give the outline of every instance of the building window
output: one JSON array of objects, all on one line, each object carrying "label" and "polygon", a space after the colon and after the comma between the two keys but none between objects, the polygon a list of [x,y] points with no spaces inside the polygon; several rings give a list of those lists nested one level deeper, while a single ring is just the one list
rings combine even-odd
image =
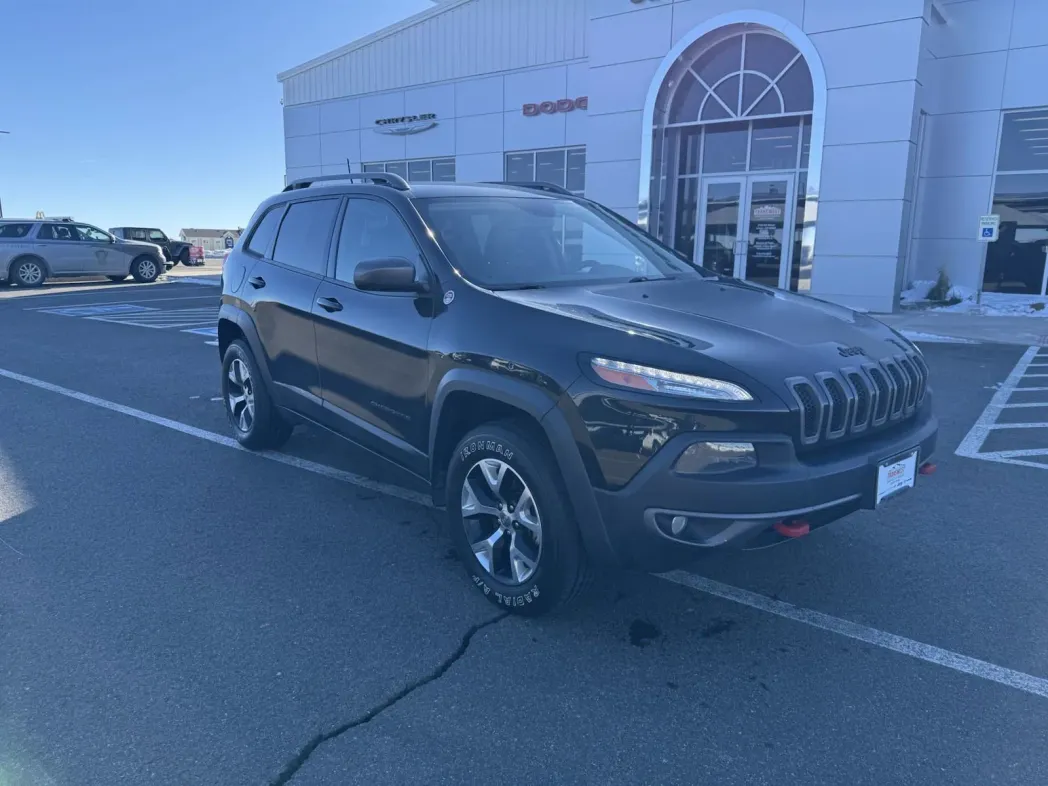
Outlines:
[{"label": "building window", "polygon": [[1000,216],[999,240],[988,245],[983,282],[983,290],[1025,295],[1048,295],[1048,139],[1048,108],[1037,110],[1007,112],[1002,115],[1000,144],[991,212]]},{"label": "building window", "polygon": [[814,228],[814,203],[808,206],[807,189],[814,106],[814,87],[809,67],[799,49],[774,31],[738,25],[718,29],[693,43],[666,73],[655,102],[649,201],[647,212],[647,229],[677,250],[718,273],[795,291],[809,290]]},{"label": "building window", "polygon": [[402,161],[363,163],[363,172],[384,172],[398,175],[409,182],[454,182],[456,178],[456,171],[455,158],[421,159]]},{"label": "building window", "polygon": [[585,189],[586,147],[571,147],[530,151],[516,151],[505,154],[505,181],[510,182],[544,182],[564,188],[574,194],[583,197]]}]

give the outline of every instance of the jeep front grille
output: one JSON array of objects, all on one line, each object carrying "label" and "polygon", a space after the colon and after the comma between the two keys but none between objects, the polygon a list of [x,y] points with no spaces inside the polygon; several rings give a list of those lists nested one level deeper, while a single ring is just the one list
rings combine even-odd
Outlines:
[{"label": "jeep front grille", "polygon": [[799,407],[801,444],[807,445],[836,440],[895,423],[912,416],[923,402],[928,386],[928,368],[921,357],[914,353],[906,353],[834,371],[816,374],[814,378],[792,377],[785,381]]}]

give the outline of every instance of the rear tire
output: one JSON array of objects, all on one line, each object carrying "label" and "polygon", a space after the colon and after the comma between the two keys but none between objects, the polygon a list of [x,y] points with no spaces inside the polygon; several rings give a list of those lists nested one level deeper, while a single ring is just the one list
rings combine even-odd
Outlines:
[{"label": "rear tire", "polygon": [[225,410],[237,441],[243,446],[252,450],[279,449],[291,436],[293,427],[280,416],[251,351],[243,340],[234,340],[224,354],[222,368],[222,396]]},{"label": "rear tire", "polygon": [[182,265],[187,267],[191,266],[191,261],[190,254],[188,249],[184,249],[179,255],[175,261],[175,264],[181,263]]},{"label": "rear tire", "polygon": [[127,273],[122,275],[110,275],[106,277],[113,282],[121,282],[127,279]]},{"label": "rear tire", "polygon": [[589,581],[590,569],[562,479],[555,472],[556,463],[547,447],[529,433],[528,426],[514,421],[484,425],[472,431],[458,444],[447,471],[446,506],[452,540],[474,586],[499,608],[530,617],[549,612],[573,600]]},{"label": "rear tire", "polygon": [[9,278],[22,287],[32,288],[41,286],[47,278],[47,271],[43,263],[37,258],[30,257],[17,260],[12,264]]},{"label": "rear tire", "polygon": [[160,276],[161,269],[160,263],[152,256],[144,255],[135,259],[131,266],[131,274],[138,283],[152,283]]}]

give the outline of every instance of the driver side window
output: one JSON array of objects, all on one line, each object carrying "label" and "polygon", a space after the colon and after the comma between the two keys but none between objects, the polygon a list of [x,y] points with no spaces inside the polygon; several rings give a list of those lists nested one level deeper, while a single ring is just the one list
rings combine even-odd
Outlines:
[{"label": "driver side window", "polygon": [[339,236],[336,261],[335,278],[339,281],[352,284],[355,269],[360,262],[379,259],[403,258],[418,266],[420,259],[420,252],[410,232],[397,212],[387,203],[370,199],[350,198],[347,204]]},{"label": "driver side window", "polygon": [[151,230],[148,234],[148,238],[150,241],[165,242],[167,241],[167,237],[162,231],[158,230]]},{"label": "driver side window", "polygon": [[75,225],[75,229],[79,240],[86,242],[109,242],[109,235],[97,228],[87,225]]}]

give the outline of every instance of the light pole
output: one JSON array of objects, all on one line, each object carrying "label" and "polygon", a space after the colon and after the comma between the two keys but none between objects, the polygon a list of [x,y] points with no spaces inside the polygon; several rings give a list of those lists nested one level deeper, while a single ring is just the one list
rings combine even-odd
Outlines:
[{"label": "light pole", "polygon": [[[3,218],[2,200],[0,200],[0,218]],[[8,131],[4,130],[0,130],[0,134],[4,135],[8,135],[11,133]]]}]

